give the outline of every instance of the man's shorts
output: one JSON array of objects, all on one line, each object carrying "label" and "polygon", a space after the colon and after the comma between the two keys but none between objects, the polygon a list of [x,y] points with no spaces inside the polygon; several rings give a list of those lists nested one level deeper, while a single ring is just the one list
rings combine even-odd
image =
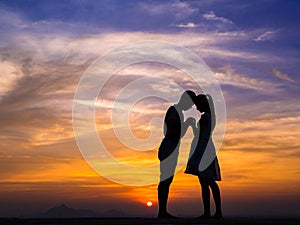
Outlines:
[{"label": "man's shorts", "polygon": [[167,139],[163,139],[159,149],[160,169],[160,180],[161,182],[173,176],[174,176],[175,171],[177,164],[179,152],[179,149],[180,143],[178,143],[171,141]]}]

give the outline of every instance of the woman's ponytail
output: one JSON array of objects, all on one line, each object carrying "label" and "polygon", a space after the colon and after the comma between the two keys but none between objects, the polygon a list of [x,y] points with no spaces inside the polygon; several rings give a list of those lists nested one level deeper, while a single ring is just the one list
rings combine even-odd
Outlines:
[{"label": "woman's ponytail", "polygon": [[211,96],[212,95],[207,94],[206,95],[208,102],[211,114],[211,130],[213,131],[215,127],[216,123],[216,118],[214,105],[213,100]]}]

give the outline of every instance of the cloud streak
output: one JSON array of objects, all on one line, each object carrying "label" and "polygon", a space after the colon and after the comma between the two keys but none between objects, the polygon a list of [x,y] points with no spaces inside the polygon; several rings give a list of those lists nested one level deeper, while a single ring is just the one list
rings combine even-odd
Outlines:
[{"label": "cloud streak", "polygon": [[262,41],[266,41],[272,39],[272,36],[273,38],[275,32],[273,31],[265,31],[265,32],[255,38],[254,41],[258,41],[258,42]]},{"label": "cloud streak", "polygon": [[182,23],[175,25],[176,27],[183,28],[194,28],[198,27],[198,25],[192,22],[191,22],[184,24]]},{"label": "cloud streak", "polygon": [[232,24],[233,22],[228,19],[224,18],[225,17],[220,17],[216,16],[214,11],[210,11],[210,12],[203,14],[203,18],[205,18],[206,20],[215,21],[219,21],[217,22]]},{"label": "cloud streak", "polygon": [[152,15],[160,15],[168,13],[173,14],[177,20],[186,18],[198,12],[198,9],[193,7],[187,2],[176,0],[177,1],[173,1],[170,3],[162,3],[156,4],[142,3],[138,5],[145,11]]},{"label": "cloud streak", "polygon": [[285,74],[278,70],[274,68],[272,71],[272,72],[277,78],[287,81],[294,83],[296,81],[292,79],[289,75]]}]

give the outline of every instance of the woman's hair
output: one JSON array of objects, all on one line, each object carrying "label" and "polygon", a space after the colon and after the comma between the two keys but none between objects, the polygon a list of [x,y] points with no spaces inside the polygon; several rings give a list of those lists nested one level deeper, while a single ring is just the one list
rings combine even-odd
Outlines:
[{"label": "woman's hair", "polygon": [[211,129],[214,130],[216,123],[216,118],[215,109],[212,97],[210,96],[212,95],[206,94],[210,110],[211,114]]},{"label": "woman's hair", "polygon": [[208,94],[199,94],[196,98],[195,102],[196,106],[201,106],[204,110],[206,112],[210,112],[211,116],[211,129],[213,130],[215,128],[216,122],[216,118],[214,105],[212,97]]}]

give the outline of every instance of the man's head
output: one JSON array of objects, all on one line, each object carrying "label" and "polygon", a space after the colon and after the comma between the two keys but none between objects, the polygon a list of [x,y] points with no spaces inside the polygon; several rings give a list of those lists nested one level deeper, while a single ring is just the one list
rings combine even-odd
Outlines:
[{"label": "man's head", "polygon": [[178,105],[181,109],[185,111],[191,108],[194,104],[194,102],[196,98],[196,96],[194,92],[190,90],[188,90],[186,91],[182,94],[178,103]]}]

